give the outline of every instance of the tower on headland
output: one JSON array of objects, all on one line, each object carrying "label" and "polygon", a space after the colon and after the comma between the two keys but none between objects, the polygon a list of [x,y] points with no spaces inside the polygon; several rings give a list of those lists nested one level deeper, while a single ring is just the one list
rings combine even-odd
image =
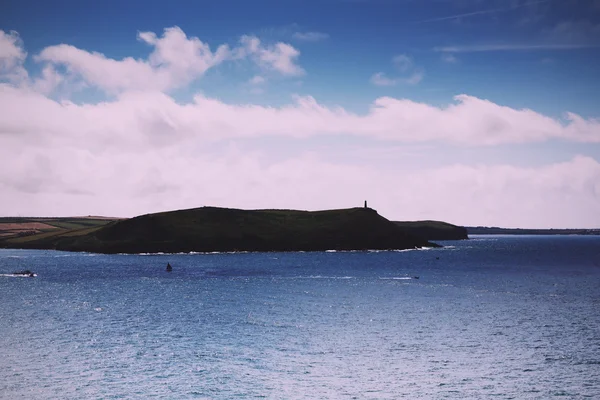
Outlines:
[{"label": "tower on headland", "polygon": [[369,207],[367,207],[367,202],[365,199],[364,203],[364,207],[365,209]]}]

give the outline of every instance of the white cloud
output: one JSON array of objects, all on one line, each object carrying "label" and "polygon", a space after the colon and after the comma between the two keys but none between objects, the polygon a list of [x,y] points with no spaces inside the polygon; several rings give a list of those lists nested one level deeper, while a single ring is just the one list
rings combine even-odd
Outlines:
[{"label": "white cloud", "polygon": [[76,215],[99,214],[119,216],[131,216],[144,213],[209,205],[245,208],[282,208],[321,209],[360,206],[365,199],[384,216],[391,219],[440,219],[460,224],[532,227],[600,227],[600,163],[592,158],[579,156],[569,161],[528,168],[505,165],[477,166],[458,164],[438,168],[408,171],[391,167],[362,166],[331,162],[327,153],[307,153],[274,161],[268,149],[261,152],[248,151],[233,144],[209,153],[202,144],[192,140],[177,141],[169,146],[148,145],[122,148],[118,151],[98,148],[82,141],[67,144],[49,139],[43,146],[16,141],[20,146],[18,151],[6,146],[14,137],[0,136],[0,202],[5,215]]},{"label": "white cloud", "polygon": [[325,33],[312,31],[308,31],[310,32],[295,32],[292,36],[293,38],[301,41],[314,42],[321,41],[329,38],[329,35]]},{"label": "white cloud", "polygon": [[377,86],[395,86],[399,84],[404,84],[415,85],[421,82],[424,77],[424,70],[421,68],[415,67],[412,57],[404,54],[393,56],[392,62],[397,70],[405,76],[389,77],[383,72],[378,72],[371,76],[370,81],[373,84]]},{"label": "white cloud", "polygon": [[314,209],[357,206],[366,198],[384,216],[395,219],[435,218],[463,224],[546,227],[600,226],[600,162],[588,157],[576,157],[570,161],[533,168],[460,164],[430,169],[404,170],[402,166],[336,163],[328,153],[318,150],[290,157],[281,156],[279,147],[258,146],[259,150],[247,150],[242,146],[249,141],[278,136],[291,148],[296,146],[294,139],[318,135],[352,135],[403,142],[452,141],[468,145],[533,142],[556,138],[600,143],[600,122],[568,113],[567,125],[529,110],[517,110],[465,95],[457,96],[457,103],[441,108],[402,99],[379,98],[366,115],[357,115],[340,108],[326,108],[310,97],[298,97],[294,104],[278,107],[228,104],[198,95],[192,103],[180,104],[161,92],[130,92],[106,103],[77,105],[69,102],[57,102],[29,89],[0,84],[0,193],[1,212],[7,215],[48,215],[97,214],[128,216],[149,212],[207,205],[252,208],[272,207]]},{"label": "white cloud", "polygon": [[188,37],[179,27],[165,28],[161,38],[152,32],[138,32],[138,39],[154,48],[147,59],[136,59],[129,57],[119,60],[109,58],[102,54],[79,49],[71,45],[63,44],[46,47],[34,58],[39,62],[45,62],[52,69],[45,69],[44,83],[37,84],[45,90],[49,90],[52,86],[51,82],[56,82],[67,79],[57,75],[54,66],[64,66],[71,81],[73,77],[79,77],[86,83],[112,95],[131,90],[148,90],[167,91],[185,86],[203,75],[210,69],[230,60],[237,60],[249,58],[264,68],[288,76],[302,75],[305,71],[295,62],[301,53],[289,44],[279,42],[271,46],[264,46],[259,39],[253,36],[242,36],[240,46],[232,49],[226,44],[220,46],[213,52],[208,44],[195,37]]},{"label": "white cloud", "polygon": [[43,68],[41,76],[34,79],[33,84],[33,88],[37,91],[43,94],[49,94],[53,92],[65,79],[65,77],[56,71],[52,65],[48,65]]},{"label": "white cloud", "polygon": [[3,30],[0,30],[0,81],[8,81],[18,84],[25,81],[28,77],[28,74],[23,65],[27,55],[26,51],[24,50],[22,41],[17,32],[12,31],[6,34]]},{"label": "white cloud", "polygon": [[407,186],[409,195],[402,196],[397,202],[399,209],[410,209],[424,218],[447,219],[466,225],[488,225],[514,227],[600,227],[600,217],[595,217],[600,209],[600,163],[589,157],[578,156],[569,161],[532,168],[516,167],[508,165],[483,166],[455,165],[419,173],[397,183],[401,186]]},{"label": "white cloud", "polygon": [[260,95],[264,93],[265,91],[265,85],[267,81],[264,77],[259,75],[255,75],[247,81],[246,86],[249,93],[256,95]]},{"label": "white cloud", "polygon": [[84,138],[88,143],[99,139],[103,144],[118,143],[120,147],[128,143],[140,145],[147,141],[171,141],[187,138],[204,141],[228,138],[242,138],[266,136],[301,137],[344,134],[404,142],[446,141],[471,145],[492,145],[506,143],[527,143],[558,139],[600,143],[600,121],[569,113],[565,115],[565,123],[527,109],[515,109],[467,95],[455,96],[455,102],[443,107],[437,107],[404,99],[381,97],[373,103],[368,113],[363,115],[355,114],[338,107],[331,108],[323,106],[310,96],[297,97],[294,103],[278,107],[268,107],[249,104],[236,105],[197,95],[191,103],[180,104],[167,95],[157,92],[131,92],[120,95],[116,100],[93,105],[60,104],[30,90],[1,85],[0,93],[0,136],[14,132],[27,132],[32,135],[53,131],[52,137],[73,140]]},{"label": "white cloud", "polygon": [[165,91],[184,86],[205,73],[208,69],[221,63],[230,57],[230,48],[226,45],[219,46],[215,52],[211,51],[209,46],[196,37],[188,38],[179,27],[166,28],[162,37],[158,37],[152,32],[142,32],[138,34],[139,40],[148,44],[154,48],[147,60],[134,59],[130,57],[119,60],[108,58],[102,54],[79,49],[73,46],[63,44],[47,47],[36,56],[36,60],[66,67],[70,74],[76,74],[89,84],[109,93],[115,94],[127,90],[156,90]]},{"label": "white cloud", "polygon": [[253,58],[258,65],[268,70],[272,70],[287,76],[300,76],[306,73],[300,66],[296,64],[296,60],[299,56],[300,52],[292,46],[286,43],[278,42],[271,46],[264,46],[258,38],[254,36],[242,36],[240,41],[244,47],[236,52],[240,58],[247,55]]}]

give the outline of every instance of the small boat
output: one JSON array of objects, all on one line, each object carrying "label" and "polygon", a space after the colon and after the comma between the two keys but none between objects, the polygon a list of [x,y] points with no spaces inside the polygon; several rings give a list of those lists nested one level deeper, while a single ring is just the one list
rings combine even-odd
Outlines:
[{"label": "small boat", "polygon": [[172,265],[171,267],[170,263],[168,263],[166,269],[167,272],[171,272],[172,270]]},{"label": "small boat", "polygon": [[29,270],[23,270],[25,271],[21,271],[13,272],[13,275],[17,276],[30,277],[35,277],[38,275],[33,272]]}]

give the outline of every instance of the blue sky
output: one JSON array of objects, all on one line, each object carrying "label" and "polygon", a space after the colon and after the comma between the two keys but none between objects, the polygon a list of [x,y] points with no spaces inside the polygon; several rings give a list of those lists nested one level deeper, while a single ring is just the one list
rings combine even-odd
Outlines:
[{"label": "blue sky", "polygon": [[[165,27],[178,26],[189,36],[196,36],[214,47],[224,43],[234,43],[243,34],[254,34],[266,41],[289,41],[302,51],[300,63],[307,72],[300,89],[290,86],[289,82],[277,82],[278,88],[270,93],[271,101],[286,101],[291,92],[307,92],[325,102],[342,105],[360,111],[374,98],[383,95],[409,97],[415,100],[443,104],[455,94],[467,93],[513,107],[525,107],[558,116],[567,109],[585,116],[595,116],[600,102],[600,81],[597,70],[600,63],[600,6],[593,0],[548,1],[544,2],[503,0],[491,1],[416,0],[326,1],[269,1],[249,2],[225,1],[181,1],[172,5],[161,1],[127,2],[111,1],[91,3],[76,1],[41,2],[37,1],[10,1],[0,17],[0,25],[6,30],[18,31],[30,53],[35,53],[47,46],[63,43],[102,53],[111,58],[146,57],[151,49],[138,42],[135,36],[138,31],[161,32]],[[427,76],[421,84],[387,87],[375,87],[367,83],[374,71],[395,74],[391,58],[398,54],[408,54]],[[450,47],[464,48],[502,46],[541,46],[541,49],[450,53],[458,60],[454,64],[443,61],[439,48]],[[206,79],[197,82],[193,87],[232,101],[243,100],[235,87],[225,88]],[[328,36],[325,40],[309,42],[293,39],[295,32],[318,32]],[[247,77],[241,73],[232,78],[241,80]],[[570,24],[560,31],[560,24]]]},{"label": "blue sky", "polygon": [[[4,213],[28,215],[83,213],[125,215],[208,204],[248,208],[277,207],[318,209],[353,205],[374,191],[372,204],[391,219],[438,218],[461,224],[528,226],[600,226],[598,214],[600,199],[600,0],[527,1],[511,0],[402,0],[240,1],[226,0],[162,2],[7,1],[0,16],[0,78],[3,100],[15,112],[0,119],[0,140],[4,141],[6,168],[22,170],[0,179]],[[156,161],[156,154],[180,152],[197,168],[214,165],[221,181],[248,188],[237,192],[226,185],[206,194],[203,184],[189,185],[190,176]],[[122,176],[113,161],[129,151],[140,169],[128,178],[131,185],[147,180],[146,189],[134,190],[115,204],[101,200]],[[461,177],[449,191],[463,185],[473,192],[448,193],[448,203],[441,207],[433,201],[453,179]],[[90,155],[89,163],[109,170],[102,177],[73,161],[64,165],[56,159],[82,160]],[[96,129],[87,124],[101,115],[115,124]],[[67,126],[80,128],[48,128],[62,112]],[[386,187],[413,187],[416,201],[394,189]],[[127,199],[143,193],[159,193],[137,202]],[[182,193],[178,201],[168,197],[165,188]],[[168,139],[150,135],[154,130],[171,134]],[[358,172],[357,182],[337,179]],[[437,189],[418,183],[427,177]],[[46,165],[46,175],[36,171],[35,165]],[[39,124],[33,124],[21,115],[30,115]],[[197,53],[184,53],[188,45]],[[84,131],[88,142],[78,137]]]}]

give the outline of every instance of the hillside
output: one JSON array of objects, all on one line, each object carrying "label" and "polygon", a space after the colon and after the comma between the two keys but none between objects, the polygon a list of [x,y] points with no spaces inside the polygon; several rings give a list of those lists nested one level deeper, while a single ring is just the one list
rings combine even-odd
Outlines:
[{"label": "hillside", "polygon": [[468,239],[467,229],[463,227],[439,221],[433,221],[428,220],[424,221],[395,221],[396,225],[398,226],[406,232],[426,240],[459,240]]},{"label": "hillside", "polygon": [[10,243],[14,244],[40,241],[45,238],[60,237],[67,235],[81,235],[86,234],[116,220],[116,218],[94,217],[0,217],[0,245],[3,243]]},{"label": "hillside", "polygon": [[247,210],[204,207],[200,208],[144,215],[125,220],[111,222],[104,226],[87,231],[73,231],[32,240],[18,242],[13,239],[3,240],[2,247],[38,248],[105,253],[180,252],[243,251],[316,251],[331,250],[402,249],[436,245],[421,238],[415,237],[369,208],[358,208],[310,212],[290,210]]}]

